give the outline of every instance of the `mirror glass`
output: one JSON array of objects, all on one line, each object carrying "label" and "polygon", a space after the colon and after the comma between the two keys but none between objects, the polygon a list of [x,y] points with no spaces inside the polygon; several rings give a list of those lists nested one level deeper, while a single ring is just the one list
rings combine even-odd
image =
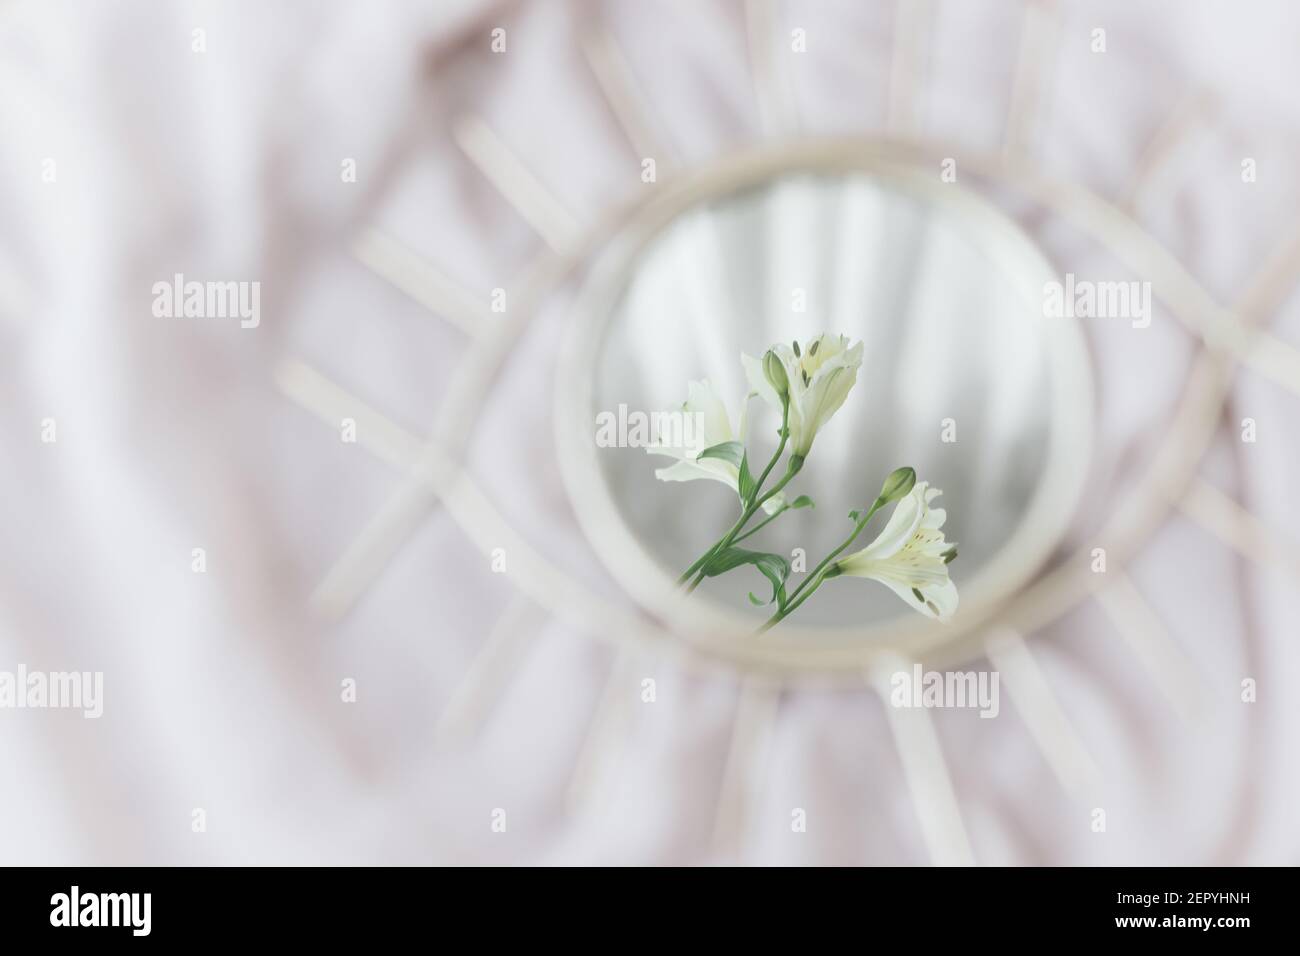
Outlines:
[{"label": "mirror glass", "polygon": [[[866,346],[855,390],[817,439],[806,467],[789,490],[813,497],[816,509],[787,513],[744,545],[790,556],[802,548],[809,570],[852,529],[848,511],[870,504],[890,470],[906,464],[943,492],[947,538],[961,546],[952,574],[960,590],[996,562],[1004,578],[1015,565],[995,561],[1022,524],[1048,473],[1054,409],[1062,400],[1052,383],[1051,330],[1042,316],[1043,282],[1052,278],[1041,255],[1018,252],[1027,240],[992,207],[968,205],[953,185],[914,183],[866,172],[792,172],[697,205],[672,219],[636,255],[598,346],[593,397],[597,409],[664,410],[680,407],[690,380],[708,379],[724,399],[734,423],[748,392],[739,354],[761,355],[771,342],[809,339],[824,331],[845,334]],[[631,447],[599,454],[604,480],[626,527],[668,575],[675,576],[719,537],[739,514],[735,495],[720,482],[657,482],[653,471],[672,462]],[[829,584],[798,613],[804,625],[850,626],[913,614],[891,591],[873,582],[844,578]],[[745,592],[770,593],[756,571],[745,568],[705,583],[701,591],[759,620],[765,613],[749,607]],[[779,418],[756,397],[748,403],[748,429],[764,463],[775,447]],[[866,546],[888,516],[877,516],[852,549]]]}]

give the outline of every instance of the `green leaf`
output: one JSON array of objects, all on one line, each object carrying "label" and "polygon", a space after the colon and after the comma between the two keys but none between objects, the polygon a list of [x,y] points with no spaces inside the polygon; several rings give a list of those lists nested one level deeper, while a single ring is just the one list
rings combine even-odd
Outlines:
[{"label": "green leaf", "polygon": [[747,461],[747,453],[742,458],[739,467],[738,492],[742,503],[747,507],[751,504],[758,490],[756,481],[749,469]]},{"label": "green leaf", "polygon": [[791,509],[798,509],[808,507],[815,508],[815,502],[808,495],[800,495],[792,502],[787,507]]},{"label": "green leaf", "polygon": [[783,609],[785,595],[784,584],[790,573],[790,564],[782,555],[751,551],[739,548],[729,547],[716,554],[706,564],[703,569],[705,576],[715,577],[746,564],[752,565],[767,578],[773,587],[772,597],[764,604],[770,604],[776,600]]},{"label": "green leaf", "polygon": [[709,447],[699,454],[697,461],[709,458],[718,458],[739,467],[744,459],[745,451],[743,444],[737,441],[728,441]]}]

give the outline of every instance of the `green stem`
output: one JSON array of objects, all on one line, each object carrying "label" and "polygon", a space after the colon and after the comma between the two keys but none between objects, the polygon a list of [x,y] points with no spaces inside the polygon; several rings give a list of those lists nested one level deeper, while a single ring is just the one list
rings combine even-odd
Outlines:
[{"label": "green stem", "polygon": [[[693,574],[697,575],[687,588],[688,593],[693,592],[704,578],[704,567],[712,556],[734,542],[738,533],[763,504],[781,490],[802,467],[802,459],[792,456],[786,474],[771,491],[761,497],[756,497],[783,453],[789,438],[788,420],[789,414],[789,398],[786,394],[783,401],[783,417],[779,445],[755,484],[754,495],[756,499],[746,506],[739,520],[718,542],[678,578],[679,586]],[[762,527],[765,521],[752,531]]]},{"label": "green stem", "polygon": [[788,603],[783,611],[779,611],[758,628],[757,633],[762,633],[770,629],[790,614],[800,605],[806,601],[821,585],[828,576],[823,575],[810,585],[798,599]]},{"label": "green stem", "polygon": [[[733,528],[714,548],[706,558],[734,543],[736,539],[735,535],[761,506],[764,501],[782,490],[787,483],[798,473],[801,463],[795,466],[793,458],[791,468],[787,473],[774,487],[770,493],[757,501],[746,510],[741,519]],[[705,576],[702,567],[693,581],[687,588],[688,594],[697,588]],[[757,531],[760,526],[755,527],[752,531]]]},{"label": "green stem", "polygon": [[848,548],[861,533],[872,516],[885,503],[879,497],[859,520],[853,533],[819,563],[804,581],[790,596],[784,609],[778,611],[759,628],[760,632],[770,629],[794,611],[813,594],[826,578],[826,571],[832,561]]},{"label": "green stem", "polygon": [[791,598],[784,610],[779,611],[759,628],[760,632],[770,629],[790,614],[809,598],[830,575],[824,571],[816,577],[805,582],[809,586],[796,598]]},{"label": "green stem", "polygon": [[789,437],[788,425],[790,401],[788,393],[783,396],[783,416],[779,444],[775,453],[758,479],[755,485],[755,494],[761,491],[762,487],[785,448]]},{"label": "green stem", "polygon": [[787,506],[772,514],[753,528],[734,539],[733,544],[737,544],[755,534],[786,511],[791,509]]},{"label": "green stem", "polygon": [[[736,524],[703,555],[692,564],[678,579],[678,585],[682,585],[694,574],[742,528],[752,515],[752,511],[746,510]],[[693,586],[687,590],[694,590]]]},{"label": "green stem", "polygon": [[680,575],[676,582],[678,586],[686,584],[693,574],[703,566],[716,552],[726,536],[713,544],[708,550]]}]

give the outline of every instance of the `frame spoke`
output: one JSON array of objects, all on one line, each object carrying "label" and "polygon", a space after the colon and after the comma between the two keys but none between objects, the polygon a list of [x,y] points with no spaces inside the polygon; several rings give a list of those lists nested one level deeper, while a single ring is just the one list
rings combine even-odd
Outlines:
[{"label": "frame spoke", "polygon": [[750,677],[740,684],[729,749],[724,768],[715,816],[713,843],[715,852],[736,858],[742,853],[748,821],[761,791],[761,777],[780,701],[780,687],[760,677]]},{"label": "frame spoke", "polygon": [[933,864],[941,866],[973,866],[975,860],[941,744],[930,714],[923,708],[898,708],[891,704],[890,675],[899,670],[909,670],[914,662],[890,656],[864,674],[868,685],[875,690],[885,711],[924,840]]},{"label": "frame spoke", "polygon": [[490,710],[494,706],[518,668],[539,620],[539,608],[521,595],[512,597],[490,631],[483,645],[450,697],[434,728],[435,745],[441,749],[453,748],[472,738],[481,728]]},{"label": "frame spoke", "polygon": [[453,137],[463,152],[554,252],[563,255],[576,245],[580,230],[577,222],[563,205],[549,192],[523,163],[480,118],[465,115],[456,123],[453,130]]},{"label": "frame spoke", "polygon": [[367,228],[354,241],[353,254],[361,263],[431,312],[447,320],[471,337],[484,334],[492,325],[492,313],[468,291],[458,286],[431,263],[395,237],[375,228]]},{"label": "frame spoke", "polygon": [[633,148],[643,158],[656,157],[658,168],[667,173],[677,166],[679,158],[674,150],[668,146],[660,124],[651,119],[652,112],[641,87],[637,82],[627,61],[610,33],[604,29],[594,29],[582,37],[582,49],[591,70],[616,119]]},{"label": "frame spoke", "polygon": [[1063,788],[1073,796],[1080,797],[1096,792],[1100,779],[1098,767],[1067,717],[1041,669],[1019,633],[1005,629],[992,633],[986,641],[986,649],[990,660],[1000,673],[1014,703],[1029,731]]},{"label": "frame spoke", "polygon": [[1202,710],[1206,699],[1206,688],[1187,657],[1174,641],[1155,612],[1146,601],[1130,577],[1123,570],[1114,570],[1107,575],[1111,582],[1096,593],[1099,604],[1119,633],[1146,668],[1154,681],[1184,720],[1190,720]]}]

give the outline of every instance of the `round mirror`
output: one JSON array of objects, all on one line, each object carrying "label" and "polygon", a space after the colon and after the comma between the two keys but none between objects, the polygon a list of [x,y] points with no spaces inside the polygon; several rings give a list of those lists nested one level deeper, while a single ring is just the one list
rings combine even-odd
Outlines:
[{"label": "round mirror", "polygon": [[[669,583],[723,533],[739,514],[736,495],[721,482],[658,482],[654,471],[672,462],[635,447],[595,447],[589,425],[603,412],[633,426],[638,415],[681,407],[691,381],[709,380],[735,423],[746,405],[751,453],[764,463],[776,446],[779,416],[756,398],[749,400],[740,354],[759,356],[772,344],[837,332],[864,344],[864,359],[850,398],[821,432],[790,492],[812,496],[817,506],[784,515],[744,545],[785,555],[809,570],[852,529],[848,511],[870,504],[890,470],[905,464],[943,492],[947,538],[961,546],[952,574],[965,605],[994,603],[1025,583],[1064,533],[1085,473],[1091,397],[1086,350],[1072,321],[1043,316],[1044,284],[1055,278],[1042,254],[1003,213],[962,187],[857,158],[838,156],[829,161],[770,163],[711,178],[674,196],[632,226],[587,298],[568,381],[577,383],[589,430],[581,466],[591,471],[575,495],[603,503],[585,526],[617,577],[654,575]],[[832,582],[799,612],[799,625],[863,633],[916,614],[885,587],[848,578]],[[706,581],[692,599],[711,601],[761,621],[767,614],[749,606],[745,593],[769,594],[760,576],[740,571]],[[854,546],[865,546],[888,518],[877,515]],[[635,594],[644,582],[627,581]]]}]

